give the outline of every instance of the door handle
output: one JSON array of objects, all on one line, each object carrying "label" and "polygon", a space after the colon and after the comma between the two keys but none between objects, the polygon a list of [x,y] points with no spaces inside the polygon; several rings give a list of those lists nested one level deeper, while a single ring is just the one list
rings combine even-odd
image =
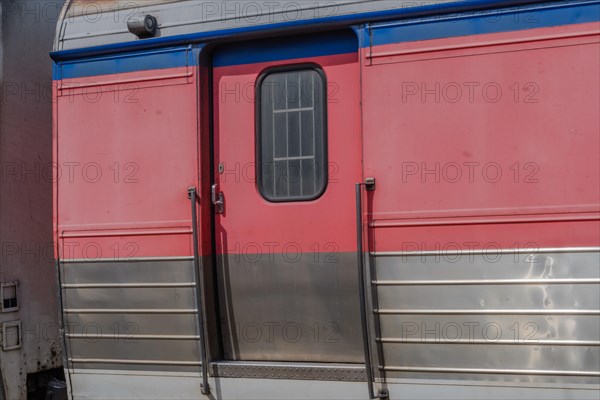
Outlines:
[{"label": "door handle", "polygon": [[214,205],[216,214],[223,214],[224,212],[224,196],[223,192],[218,192],[218,188],[217,184],[213,184],[211,190],[211,196],[212,204]]}]

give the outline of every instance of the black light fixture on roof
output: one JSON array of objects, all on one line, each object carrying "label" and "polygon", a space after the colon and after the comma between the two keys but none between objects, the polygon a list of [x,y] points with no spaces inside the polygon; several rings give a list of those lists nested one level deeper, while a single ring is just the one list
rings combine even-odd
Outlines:
[{"label": "black light fixture on roof", "polygon": [[157,19],[153,16],[148,14],[141,18],[132,18],[127,22],[128,30],[139,38],[141,39],[155,37],[158,25]]}]

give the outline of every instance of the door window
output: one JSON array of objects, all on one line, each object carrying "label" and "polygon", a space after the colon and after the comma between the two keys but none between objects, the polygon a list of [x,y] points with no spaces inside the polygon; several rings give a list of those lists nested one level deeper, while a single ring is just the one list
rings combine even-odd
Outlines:
[{"label": "door window", "polygon": [[257,174],[259,191],[265,199],[275,202],[314,200],[323,194],[327,186],[326,89],[326,81],[323,71],[313,66],[272,69],[262,75],[257,84],[257,137],[258,169]]}]

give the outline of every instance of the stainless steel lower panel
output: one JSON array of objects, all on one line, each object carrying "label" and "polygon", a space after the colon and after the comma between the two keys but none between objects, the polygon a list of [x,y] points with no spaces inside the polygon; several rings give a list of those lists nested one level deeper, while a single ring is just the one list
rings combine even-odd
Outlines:
[{"label": "stainless steel lower panel", "polygon": [[375,313],[380,323],[379,340],[383,360],[381,368],[387,378],[466,379],[490,381],[591,384],[600,384],[600,254],[595,248],[588,251],[568,252],[539,251],[534,254],[462,254],[460,259],[442,255],[377,255],[372,258],[375,274],[373,285],[377,292],[378,308]]},{"label": "stainless steel lower panel", "polygon": [[61,263],[62,289],[68,357],[70,367],[82,369],[196,372],[200,369],[197,302],[192,260],[163,260],[162,259],[108,262],[71,262]]},{"label": "stainless steel lower panel", "polygon": [[218,280],[225,358],[229,360],[264,361],[364,363],[362,343],[356,255],[352,253],[336,254],[335,262],[324,262],[327,255],[303,254],[292,262],[281,255],[250,256],[233,254],[219,257]]}]

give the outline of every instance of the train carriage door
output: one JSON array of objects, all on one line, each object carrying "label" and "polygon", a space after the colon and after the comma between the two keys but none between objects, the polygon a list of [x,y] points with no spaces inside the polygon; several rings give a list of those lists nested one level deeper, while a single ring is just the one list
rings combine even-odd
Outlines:
[{"label": "train carriage door", "polygon": [[213,57],[214,123],[214,180],[213,193],[219,306],[225,359],[231,360],[363,363],[356,258],[354,184],[361,180],[361,146],[358,47],[356,36],[351,31],[229,44],[216,48]]}]

